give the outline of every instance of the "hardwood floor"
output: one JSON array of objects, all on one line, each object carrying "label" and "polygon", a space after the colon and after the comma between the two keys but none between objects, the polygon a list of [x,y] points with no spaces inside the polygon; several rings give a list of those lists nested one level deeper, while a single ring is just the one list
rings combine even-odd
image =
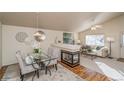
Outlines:
[{"label": "hardwood floor", "polygon": [[0,71],[0,80],[1,80],[7,68],[7,66],[5,66],[1,68]]},{"label": "hardwood floor", "polygon": [[83,66],[79,65],[75,67],[72,68],[65,64],[61,62],[58,62],[65,67],[73,72],[82,78],[89,81],[108,81],[112,80],[112,79],[108,77],[97,72],[91,70]]},{"label": "hardwood floor", "polygon": [[[71,71],[79,76],[83,79],[90,81],[108,81],[112,80],[112,79],[108,77],[97,72],[91,70],[83,66],[79,65],[75,67],[72,68],[65,64],[61,62],[58,63],[62,65]],[[1,80],[7,68],[7,66],[3,67],[0,69],[0,80]]]}]

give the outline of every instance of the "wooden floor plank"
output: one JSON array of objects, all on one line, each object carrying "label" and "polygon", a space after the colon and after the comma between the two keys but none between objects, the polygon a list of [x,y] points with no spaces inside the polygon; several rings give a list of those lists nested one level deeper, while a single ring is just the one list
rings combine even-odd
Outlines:
[{"label": "wooden floor plank", "polygon": [[0,80],[1,80],[7,68],[7,66],[5,66],[1,68],[0,71]]},{"label": "wooden floor plank", "polygon": [[91,81],[108,81],[112,80],[112,79],[104,75],[89,69],[85,67],[80,65],[72,68],[72,67],[69,66],[61,62],[58,62],[65,67],[70,70],[74,73],[81,77],[83,79]]}]

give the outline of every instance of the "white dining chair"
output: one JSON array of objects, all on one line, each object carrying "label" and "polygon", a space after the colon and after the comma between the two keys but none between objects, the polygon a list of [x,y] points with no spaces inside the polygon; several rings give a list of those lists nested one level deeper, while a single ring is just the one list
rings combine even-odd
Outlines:
[{"label": "white dining chair", "polygon": [[58,48],[54,47],[53,48],[52,46],[48,48],[47,56],[48,54],[48,57],[52,60],[45,62],[45,71],[46,75],[48,70],[50,73],[51,76],[51,72],[49,67],[53,65],[57,71],[58,67],[57,69],[57,64],[58,62],[57,61],[60,55],[60,50]]},{"label": "white dining chair", "polygon": [[[31,56],[28,56],[25,59],[22,56],[21,52],[19,51],[16,52],[16,57],[19,64],[19,67],[20,67],[20,78],[22,82],[24,80],[24,77],[27,74],[32,72],[34,72],[34,74],[32,79],[32,81],[34,77],[37,74],[38,79],[39,78],[39,72],[38,72],[38,68],[40,67],[37,64],[35,64],[32,66],[32,65],[28,65],[25,63],[28,62],[28,64],[31,63],[34,61],[33,61]],[[33,67],[34,66],[34,67]]]}]

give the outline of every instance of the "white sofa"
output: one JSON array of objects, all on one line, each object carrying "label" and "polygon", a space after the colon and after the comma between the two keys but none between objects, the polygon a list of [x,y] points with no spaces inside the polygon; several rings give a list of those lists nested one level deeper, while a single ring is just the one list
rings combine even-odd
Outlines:
[{"label": "white sofa", "polygon": [[[102,57],[107,57],[109,53],[109,51],[108,47],[102,46],[85,46],[85,52],[83,53],[88,54],[93,55],[91,54]],[[83,49],[82,48],[82,50],[83,50]]]},{"label": "white sofa", "polygon": [[109,49],[106,47],[102,47],[101,49],[97,50],[93,50],[93,52],[95,52],[97,56],[103,57],[107,57],[109,53]]}]

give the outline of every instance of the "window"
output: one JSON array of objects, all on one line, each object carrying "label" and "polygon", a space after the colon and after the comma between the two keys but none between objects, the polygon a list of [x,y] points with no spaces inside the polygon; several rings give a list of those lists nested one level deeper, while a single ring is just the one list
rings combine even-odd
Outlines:
[{"label": "window", "polygon": [[104,46],[104,35],[86,35],[86,45],[93,45]]}]

